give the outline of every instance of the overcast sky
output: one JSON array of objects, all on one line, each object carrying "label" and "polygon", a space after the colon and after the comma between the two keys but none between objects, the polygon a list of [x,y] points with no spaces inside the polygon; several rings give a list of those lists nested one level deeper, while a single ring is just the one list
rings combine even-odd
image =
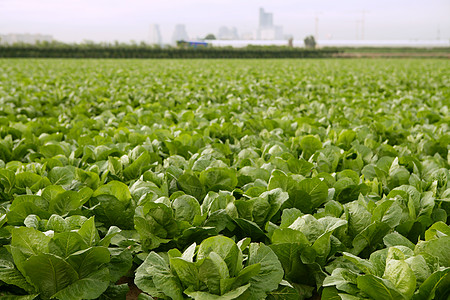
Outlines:
[{"label": "overcast sky", "polygon": [[318,18],[319,39],[352,39],[361,38],[361,22],[364,14],[364,39],[438,39],[450,39],[450,0],[375,0],[371,1],[357,0],[259,0],[90,0],[0,0],[0,34],[15,33],[32,33],[51,34],[55,39],[67,42],[79,42],[84,40],[105,41],[140,41],[148,39],[150,24],[159,24],[165,42],[169,42],[176,24],[185,24],[190,38],[203,37],[209,33],[217,34],[220,26],[235,26],[240,34],[255,31],[258,25],[258,10],[261,6],[267,11],[273,13],[275,25],[283,26],[285,34],[291,34],[296,39],[303,39],[306,35],[315,34],[315,19]]}]

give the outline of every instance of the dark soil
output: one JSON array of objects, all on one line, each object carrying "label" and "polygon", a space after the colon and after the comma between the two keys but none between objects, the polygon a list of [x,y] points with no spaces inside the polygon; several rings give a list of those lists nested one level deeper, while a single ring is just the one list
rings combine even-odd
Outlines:
[{"label": "dark soil", "polygon": [[142,292],[134,283],[133,278],[125,277],[123,277],[119,279],[119,281],[115,284],[122,284],[127,283],[129,288],[129,291],[126,296],[126,300],[136,300],[138,297]]}]

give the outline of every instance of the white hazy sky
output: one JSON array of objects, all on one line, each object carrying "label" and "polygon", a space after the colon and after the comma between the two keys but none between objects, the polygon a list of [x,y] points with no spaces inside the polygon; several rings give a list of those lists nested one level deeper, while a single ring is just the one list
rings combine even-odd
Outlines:
[{"label": "white hazy sky", "polygon": [[202,37],[209,33],[217,34],[220,26],[235,26],[240,34],[256,30],[258,23],[258,9],[263,6],[266,11],[274,13],[274,24],[283,26],[285,34],[291,34],[296,39],[302,39],[307,35],[315,33],[315,17],[319,19],[319,39],[354,39],[361,36],[361,27],[362,11],[365,11],[364,39],[436,39],[438,35],[442,39],[450,39],[450,0],[374,0],[370,1],[360,0],[259,0],[85,0],[0,0],[0,34],[15,33],[34,33],[51,34],[55,39],[67,42],[79,42],[84,40],[105,41],[140,41],[148,39],[150,24],[159,24],[165,42],[169,42],[176,24],[185,24],[190,38]]}]

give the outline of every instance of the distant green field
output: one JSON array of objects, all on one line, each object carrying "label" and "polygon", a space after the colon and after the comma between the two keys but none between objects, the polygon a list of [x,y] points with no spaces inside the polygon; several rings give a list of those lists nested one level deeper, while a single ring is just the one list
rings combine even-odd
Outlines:
[{"label": "distant green field", "polygon": [[139,299],[307,299],[447,299],[450,295],[450,60],[426,59],[397,59],[223,60],[128,60],[0,59],[0,299],[131,299],[141,292]]},{"label": "distant green field", "polygon": [[[351,53],[355,52],[360,53],[367,53],[365,52],[374,53],[446,53],[450,53],[450,47],[440,47],[428,48],[424,47],[420,48],[406,47],[342,47],[338,49],[347,53]],[[335,49],[334,47],[329,49]],[[328,48],[323,48],[326,49]]]}]

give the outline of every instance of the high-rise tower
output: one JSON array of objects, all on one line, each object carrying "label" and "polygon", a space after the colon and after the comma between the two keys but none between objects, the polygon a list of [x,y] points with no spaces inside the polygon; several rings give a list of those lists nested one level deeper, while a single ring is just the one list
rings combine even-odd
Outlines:
[{"label": "high-rise tower", "polygon": [[259,28],[261,29],[268,28],[272,28],[273,26],[273,15],[274,14],[265,12],[263,8],[260,8],[259,11]]},{"label": "high-rise tower", "polygon": [[149,43],[153,45],[157,45],[161,46],[162,44],[162,38],[158,24],[154,24],[150,25],[149,39]]},{"label": "high-rise tower", "polygon": [[172,36],[172,44],[176,44],[177,41],[187,41],[189,38],[184,24],[177,24],[175,28],[174,32]]},{"label": "high-rise tower", "polygon": [[264,40],[279,40],[283,39],[283,30],[281,26],[275,26],[273,23],[273,14],[271,13],[265,12],[263,8],[259,8],[259,26],[257,32],[257,39]]}]

